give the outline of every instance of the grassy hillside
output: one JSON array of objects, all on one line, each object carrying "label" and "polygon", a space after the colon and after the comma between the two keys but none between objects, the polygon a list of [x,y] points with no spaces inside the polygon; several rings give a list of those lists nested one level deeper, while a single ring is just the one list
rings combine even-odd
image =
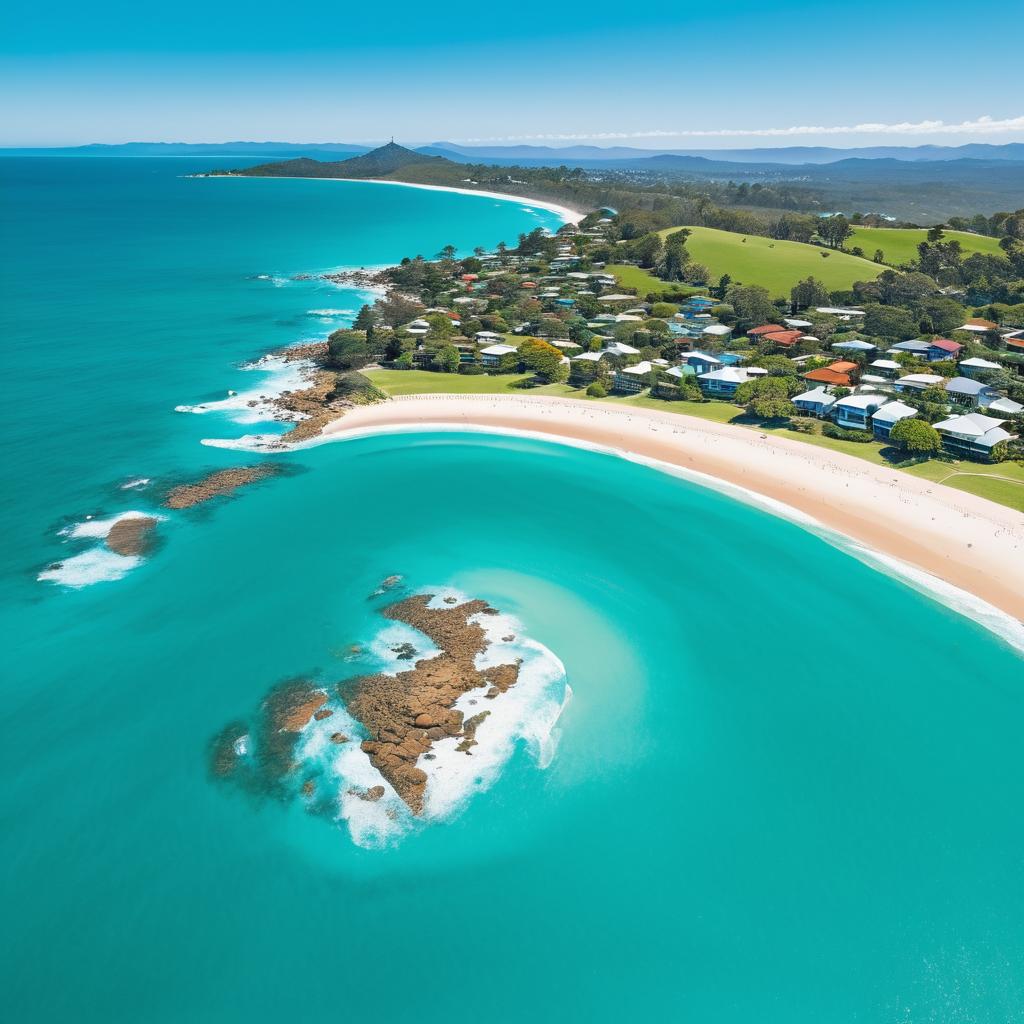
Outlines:
[{"label": "grassy hillside", "polygon": [[[869,228],[855,228],[854,234],[845,244],[848,249],[859,245],[870,260],[877,248],[883,251],[885,263],[898,266],[917,257],[917,244],[926,241],[927,229]],[[996,238],[959,231],[945,231],[944,241],[958,240],[966,253],[978,252],[997,255],[1002,254]]]},{"label": "grassy hillside", "polygon": [[644,297],[650,294],[681,293],[690,294],[705,294],[707,289],[686,286],[679,282],[667,282],[659,279],[646,270],[635,266],[619,264],[608,264],[604,269],[609,273],[614,275],[623,287],[636,289],[640,297]]},{"label": "grassy hillside", "polygon": [[[709,267],[713,281],[727,272],[738,283],[760,285],[768,289],[773,297],[788,296],[792,286],[802,279],[813,276],[831,290],[848,289],[855,281],[874,279],[884,268],[867,260],[803,243],[784,241],[702,227],[693,227],[686,245],[693,259]],[[664,237],[679,228],[673,228],[659,233]]]}]

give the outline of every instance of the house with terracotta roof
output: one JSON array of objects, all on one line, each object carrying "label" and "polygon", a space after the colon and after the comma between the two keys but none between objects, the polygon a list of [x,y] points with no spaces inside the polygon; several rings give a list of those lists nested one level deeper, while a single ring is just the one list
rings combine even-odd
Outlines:
[{"label": "house with terracotta roof", "polygon": [[858,369],[857,364],[841,360],[833,363],[829,366],[809,371],[802,375],[805,380],[831,387],[852,387],[851,373]]},{"label": "house with terracotta roof", "polygon": [[763,335],[782,332],[786,330],[785,326],[777,324],[766,324],[753,328],[747,332],[748,336],[757,341]]},{"label": "house with terracotta roof", "polygon": [[776,332],[765,333],[761,336],[760,340],[782,348],[788,348],[793,346],[805,336],[801,330],[781,330]]},{"label": "house with terracotta roof", "polygon": [[966,321],[965,324],[956,329],[979,334],[998,331],[999,325],[989,320],[981,318],[971,318]]}]

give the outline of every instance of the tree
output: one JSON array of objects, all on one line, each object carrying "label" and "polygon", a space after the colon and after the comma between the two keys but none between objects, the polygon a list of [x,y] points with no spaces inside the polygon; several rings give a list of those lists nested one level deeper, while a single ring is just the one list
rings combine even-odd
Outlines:
[{"label": "tree", "polygon": [[690,235],[686,229],[667,235],[664,245],[661,267],[661,274],[664,279],[670,281],[683,281],[687,265],[690,261],[690,256],[686,247],[686,238]]},{"label": "tree", "polygon": [[828,305],[829,294],[824,285],[813,277],[809,277],[797,283],[791,290],[791,299],[794,312],[812,306]]},{"label": "tree", "polygon": [[897,307],[878,304],[868,304],[864,306],[865,313],[863,325],[863,331],[870,336],[903,340],[911,338],[918,333],[918,321],[909,310]]},{"label": "tree", "polygon": [[675,315],[679,307],[673,303],[663,302],[655,302],[652,306],[650,315],[655,318],[666,320]]},{"label": "tree", "polygon": [[437,254],[437,259],[444,261],[454,261],[457,253],[456,246],[449,244],[443,247]]},{"label": "tree", "polygon": [[831,249],[840,249],[845,241],[853,235],[854,231],[846,217],[840,214],[832,217],[822,218],[818,227],[818,233]]},{"label": "tree", "polygon": [[586,391],[587,395],[593,398],[602,398],[606,397],[608,393],[604,385],[598,381],[594,381],[587,387]]},{"label": "tree", "polygon": [[519,355],[520,359],[528,369],[547,382],[553,382],[564,379],[567,370],[562,362],[562,354],[559,349],[539,339],[527,338],[519,345]]},{"label": "tree", "polygon": [[884,253],[881,248],[876,249],[872,258],[876,264],[881,264],[885,262]]},{"label": "tree", "polygon": [[768,291],[764,287],[753,285],[746,286],[738,285],[733,285],[728,288],[726,297],[734,309],[738,320],[742,323],[753,325],[769,322],[778,314],[778,310],[772,302]]},{"label": "tree", "polygon": [[630,250],[634,258],[641,267],[648,268],[653,268],[657,263],[662,251],[662,244],[660,236],[655,233],[648,233],[633,243]]},{"label": "tree", "polygon": [[696,285],[703,285],[708,282],[710,275],[710,269],[705,265],[692,260],[684,269],[684,280],[689,283]]},{"label": "tree", "polygon": [[890,440],[906,451],[916,454],[928,455],[940,453],[942,449],[941,437],[934,427],[920,419],[912,418],[906,418],[899,421],[893,426],[889,436]]},{"label": "tree", "polygon": [[929,243],[933,243],[941,241],[945,235],[942,226],[934,226],[928,230],[926,238]]},{"label": "tree", "polygon": [[371,361],[371,357],[364,332],[347,329],[342,329],[334,332],[328,337],[328,361],[331,366],[341,370],[353,370],[361,368]]},{"label": "tree", "polygon": [[441,347],[435,355],[434,362],[438,369],[444,372],[453,373],[458,372],[460,361],[460,355],[458,350],[454,345],[448,344]]}]

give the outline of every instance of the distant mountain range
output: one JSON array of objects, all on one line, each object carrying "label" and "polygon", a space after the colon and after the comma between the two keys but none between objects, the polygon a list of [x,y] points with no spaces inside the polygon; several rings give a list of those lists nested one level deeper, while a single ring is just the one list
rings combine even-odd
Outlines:
[{"label": "distant mountain range", "polygon": [[[416,148],[415,153],[442,157],[458,162],[486,162],[532,166],[571,164],[585,166],[624,166],[666,157],[697,159],[712,163],[767,164],[794,166],[831,164],[846,160],[894,160],[904,162],[946,162],[964,160],[1024,162],[1024,143],[989,144],[971,143],[956,147],[928,145],[914,147],[888,146],[853,148],[809,147],[804,146],[714,150],[702,149],[650,149],[580,145],[561,147],[524,145],[506,146],[466,146],[448,142],[438,142]],[[373,147],[352,143],[308,143],[239,141],[222,143],[138,142],[43,149],[0,149],[0,154],[99,156],[300,156],[339,159],[367,153]]]}]

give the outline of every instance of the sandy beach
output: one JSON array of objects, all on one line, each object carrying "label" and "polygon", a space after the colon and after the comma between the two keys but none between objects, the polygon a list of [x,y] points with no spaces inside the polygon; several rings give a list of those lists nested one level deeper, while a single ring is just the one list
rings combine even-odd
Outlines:
[{"label": "sandy beach", "polygon": [[[395,398],[387,402],[355,409],[325,428],[323,441],[340,440],[370,433],[426,429],[475,430],[524,434],[595,448],[658,465],[703,481],[817,530],[865,559],[981,619],[986,619],[983,601],[1017,622],[988,625],[1019,643],[1024,612],[1024,515],[984,499],[839,453],[793,440],[673,413],[542,396],[428,395]],[[966,594],[980,599],[973,608],[964,607]]]},{"label": "sandy beach", "polygon": [[[343,181],[359,183],[369,183],[459,194],[485,197],[497,200],[517,203],[521,206],[544,209],[554,213],[566,223],[577,224],[587,216],[587,212],[573,209],[569,207],[549,201],[511,194],[470,188],[424,184],[385,179],[290,176],[274,176],[286,177],[297,180]],[[212,178],[222,178],[245,177],[237,174],[207,175]]]}]

